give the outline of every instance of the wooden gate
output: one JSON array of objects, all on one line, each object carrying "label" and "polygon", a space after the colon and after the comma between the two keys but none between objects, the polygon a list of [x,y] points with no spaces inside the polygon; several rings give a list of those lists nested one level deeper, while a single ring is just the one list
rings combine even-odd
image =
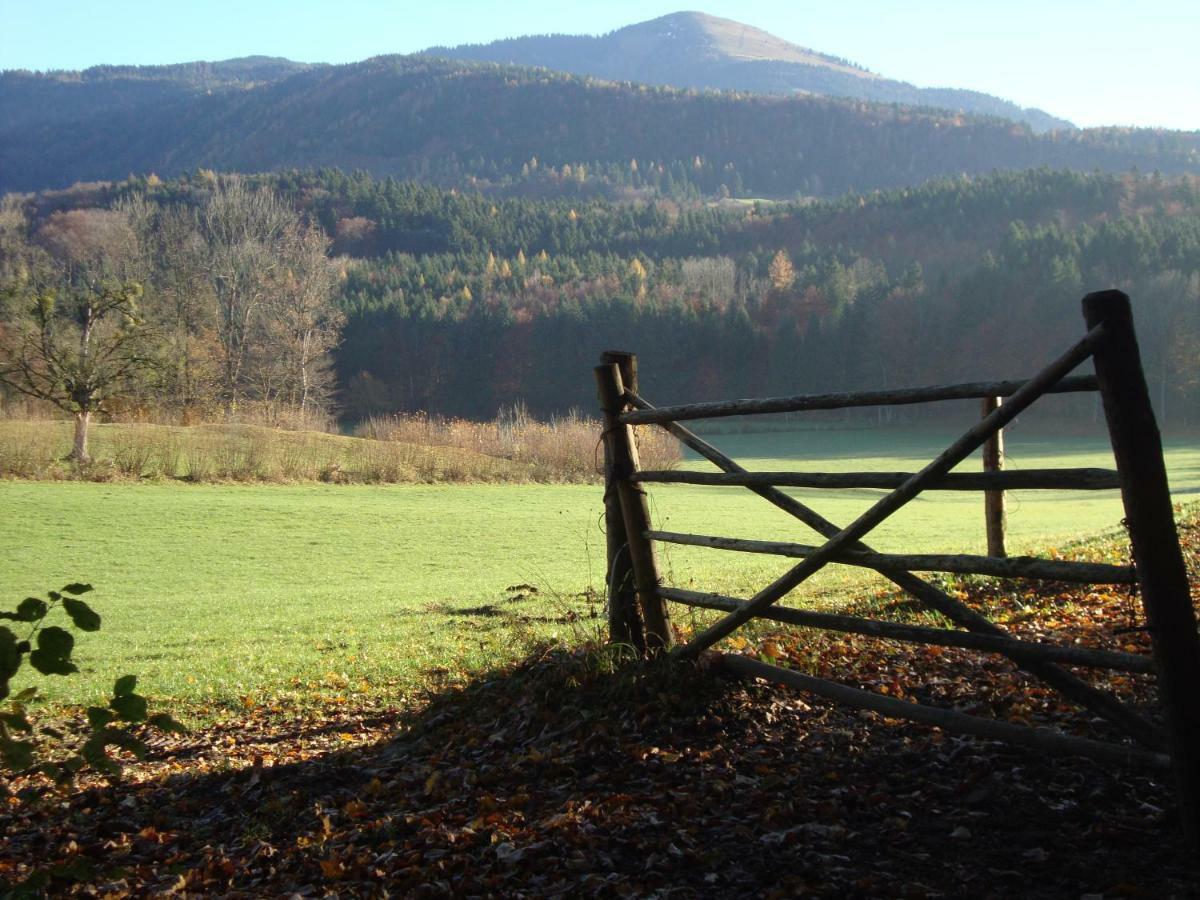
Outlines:
[{"label": "wooden gate", "polygon": [[[595,371],[604,421],[610,636],[643,652],[692,659],[754,618],[906,641],[963,647],[1002,655],[1127,734],[1135,744],[1097,741],[900,700],[732,654],[721,662],[735,673],[777,681],[847,704],[964,733],[1109,761],[1172,768],[1192,840],[1200,844],[1200,641],[1171,505],[1160,440],[1139,356],[1128,297],[1117,290],[1089,294],[1082,302],[1088,331],[1080,341],[1028,381],[977,383],[902,390],[723,401],[657,408],[640,396],[635,356],[619,352],[606,353]],[[872,530],[924,490],[942,490],[1087,489],[1121,488],[1135,566],[1126,567],[997,555],[990,540],[989,556],[885,554],[875,552],[862,541]],[[916,473],[840,473],[750,472],[679,423],[691,419],[968,399],[988,402],[983,419]],[[1016,638],[915,571],[935,571],[1093,583],[1126,584],[1138,586],[1154,656],[1027,641]],[[953,474],[951,470],[1044,394],[1099,391],[1118,469],[1068,469]],[[654,531],[644,487],[648,482],[744,486],[827,538],[820,547]],[[778,606],[777,602],[829,562],[871,568],[963,630],[931,628]],[[800,559],[795,566],[747,600],[663,586],[654,552],[656,541],[772,554]],[[715,473],[640,470],[632,426],[658,424],[722,471]],[[1154,721],[1063,666],[1088,667],[1157,673],[1163,722]],[[838,526],[779,488],[890,488],[890,492],[847,526]],[[725,616],[681,645],[674,646],[667,601],[726,612]],[[1090,358],[1096,375],[1069,375]]]}]

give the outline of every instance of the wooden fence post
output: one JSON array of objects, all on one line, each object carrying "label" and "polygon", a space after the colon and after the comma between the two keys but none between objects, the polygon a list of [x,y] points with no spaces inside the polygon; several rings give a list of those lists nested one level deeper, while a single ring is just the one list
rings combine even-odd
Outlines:
[{"label": "wooden fence post", "polygon": [[[638,609],[633,570],[616,478],[613,441],[617,429],[621,427],[616,421],[614,412],[605,409],[603,421],[604,475],[605,492],[604,497],[606,541],[606,577],[609,637],[611,643],[632,645],[640,656],[646,652],[642,618]],[[621,373],[623,385],[636,392],[637,380],[637,364],[635,354],[618,351],[605,351],[600,355],[601,366],[617,365]],[[602,409],[605,401],[601,393]]]},{"label": "wooden fence post", "polygon": [[646,652],[654,654],[671,646],[672,636],[665,601],[657,594],[661,583],[653,542],[646,536],[651,527],[648,501],[643,487],[630,480],[629,476],[639,468],[639,460],[631,426],[618,424],[616,417],[625,409],[625,390],[620,363],[610,363],[594,368],[600,402],[605,415],[605,436],[606,456],[611,462],[611,484],[619,501],[624,528],[625,545],[632,569]]},{"label": "wooden fence post", "polygon": [[1159,433],[1141,363],[1128,296],[1117,290],[1089,293],[1081,302],[1089,329],[1103,322],[1104,330],[1094,350],[1094,363],[1121,484],[1121,490],[1147,625],[1151,638],[1184,822],[1194,845],[1200,849],[1200,640],[1174,518]]},{"label": "wooden fence post", "polygon": [[[988,555],[994,557],[1006,557],[1005,535],[1006,529],[1006,502],[1004,490],[993,490],[984,492],[987,543]],[[1003,431],[999,430],[983,444],[983,468],[985,472],[999,472],[1004,470],[1004,452]],[[1001,406],[1002,397],[986,397],[982,402],[982,416],[986,417]]]}]

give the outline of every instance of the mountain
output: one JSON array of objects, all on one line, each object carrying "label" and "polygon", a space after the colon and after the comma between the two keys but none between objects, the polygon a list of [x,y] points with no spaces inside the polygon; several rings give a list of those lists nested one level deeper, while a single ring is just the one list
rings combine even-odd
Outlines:
[{"label": "mountain", "polygon": [[61,71],[38,73],[21,70],[0,71],[0,131],[16,130],[53,123],[75,121],[92,115],[140,109],[150,105],[184,101],[208,93],[252,88],[310,69],[312,65],[275,57],[252,56],[215,62],[193,62],[160,66],[97,66],[79,72]]},{"label": "mountain", "polygon": [[[123,74],[109,78],[4,76],[0,87],[0,167],[0,191],[34,190],[150,172],[166,177],[202,168],[248,172],[325,167],[362,170],[451,187],[568,194],[647,192],[683,198],[702,196],[767,197],[822,196],[915,184],[937,176],[1045,166],[1088,171],[1160,170],[1165,174],[1200,174],[1200,134],[1136,129],[1079,130],[1042,135],[1005,119],[807,95],[782,96],[688,91],[603,82],[536,69],[415,57],[382,57],[351,65],[304,68],[278,80],[250,81],[236,69],[209,89],[198,71],[138,80]],[[50,89],[60,95],[56,109],[45,108]],[[153,87],[143,96],[130,88],[140,83]]]},{"label": "mountain", "polygon": [[1074,126],[1039,109],[1027,108],[981,92],[948,88],[922,88],[878,75],[845,60],[792,44],[767,32],[742,23],[697,12],[681,12],[626,27],[600,37],[563,35],[535,36],[501,40],[487,44],[429,48],[426,54],[448,58],[533,66],[612,80],[703,89],[734,90],[783,94],[804,93],[844,97],[879,102],[942,108],[969,113],[997,116],[1026,123],[1039,132]]}]

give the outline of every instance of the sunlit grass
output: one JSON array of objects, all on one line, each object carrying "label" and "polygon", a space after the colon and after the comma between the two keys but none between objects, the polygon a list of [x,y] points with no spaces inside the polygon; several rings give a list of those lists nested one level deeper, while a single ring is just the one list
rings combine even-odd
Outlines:
[{"label": "sunlit grass", "polygon": [[[0,420],[0,477],[58,480],[79,479],[93,481],[159,479],[199,482],[284,483],[323,482],[339,484],[558,481],[595,481],[599,477],[596,453],[599,423],[576,416],[541,423],[524,416],[514,422],[477,422],[406,417],[375,421],[361,436],[287,430],[245,423],[182,426],[139,423],[93,425],[90,434],[91,465],[79,467],[67,459],[72,443],[72,424],[64,420]],[[644,452],[655,465],[673,465],[680,455],[676,444],[658,431],[645,442]]]},{"label": "sunlit grass", "polygon": [[[0,481],[0,607],[79,579],[95,584],[94,605],[105,618],[103,631],[79,641],[83,677],[51,680],[52,698],[79,703],[99,695],[119,673],[137,672],[145,691],[189,711],[335,700],[364,692],[401,693],[427,681],[515,657],[533,637],[573,640],[603,626],[602,487],[588,484],[457,484],[451,485],[205,484],[159,481],[98,483]],[[952,435],[894,431],[824,435],[723,436],[713,439],[752,469],[913,470],[933,456]],[[656,485],[651,492],[655,524],[671,530],[812,543],[816,538],[807,528],[743,489]],[[881,550],[984,552],[982,501],[978,494],[946,493],[923,495],[868,539]],[[1068,542],[1087,532],[1116,528],[1122,516],[1119,496],[1113,493],[1020,492],[1011,497],[1010,544],[1013,551]],[[669,583],[745,596],[781,573],[794,561],[692,548],[662,546],[660,562]],[[1049,444],[1015,430],[1010,436],[1011,466],[1112,466],[1102,438],[1078,437]],[[799,590],[788,602],[834,604],[876,588],[862,571],[834,565]],[[880,496],[879,491],[796,492],[837,525],[845,525]],[[1200,492],[1200,448],[1193,440],[1169,441],[1166,459],[1180,500]]]}]

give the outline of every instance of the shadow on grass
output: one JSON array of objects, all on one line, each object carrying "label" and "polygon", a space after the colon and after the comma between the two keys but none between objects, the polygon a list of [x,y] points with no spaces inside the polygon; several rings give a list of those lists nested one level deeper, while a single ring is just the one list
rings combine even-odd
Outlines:
[{"label": "shadow on grass", "polygon": [[75,793],[7,807],[1,816],[0,876],[19,882],[36,866],[48,891],[105,894],[431,896],[717,896],[814,892],[845,896],[961,894],[1055,896],[1118,892],[1133,886],[1149,896],[1186,894],[1194,882],[1166,789],[1144,773],[1113,770],[1081,760],[1048,760],[1023,750],[954,738],[763,688],[734,684],[696,667],[618,663],[609,649],[539,650],[518,666],[479,674],[467,686],[442,689],[412,711],[336,712],[321,721],[243,722],[189,735],[135,767],[122,785],[92,784]]},{"label": "shadow on grass", "polygon": [[581,622],[589,619],[598,621],[601,612],[595,608],[586,609],[582,612],[564,607],[561,612],[554,614],[531,614],[503,609],[494,604],[479,606],[480,607],[449,609],[444,613],[451,618],[469,618],[499,619],[502,624],[520,627],[538,624],[553,625],[568,625]]}]

